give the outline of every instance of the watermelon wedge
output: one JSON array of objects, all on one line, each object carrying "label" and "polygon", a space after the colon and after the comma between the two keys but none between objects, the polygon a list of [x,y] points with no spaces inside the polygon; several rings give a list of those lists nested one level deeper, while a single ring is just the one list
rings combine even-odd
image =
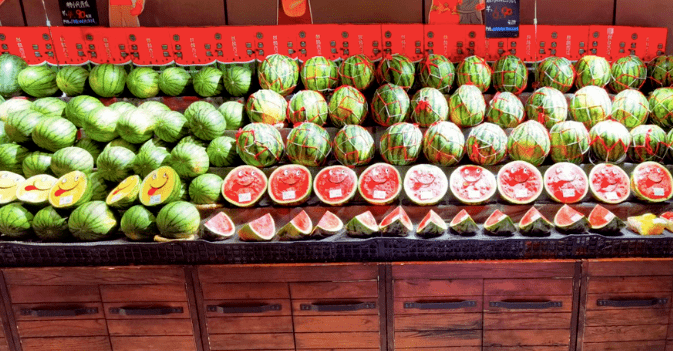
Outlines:
[{"label": "watermelon wedge", "polygon": [[626,201],[630,195],[629,177],[623,169],[618,166],[611,164],[603,163],[593,167],[589,175],[589,187],[594,198],[601,202],[611,204],[617,204]]},{"label": "watermelon wedge", "polygon": [[624,222],[610,211],[601,205],[596,205],[592,210],[588,218],[591,230],[598,233],[610,235],[618,234],[625,226]]},{"label": "watermelon wedge", "polygon": [[397,236],[401,237],[408,236],[413,230],[413,225],[408,215],[401,205],[396,208],[383,218],[379,225],[381,231],[384,236]]},{"label": "watermelon wedge", "polygon": [[280,240],[284,241],[305,239],[310,235],[313,227],[312,222],[310,218],[306,212],[303,210],[298,214],[289,222],[279,230],[277,234]]},{"label": "watermelon wedge", "polygon": [[260,200],[267,189],[268,180],[263,172],[259,169],[255,167],[244,165],[235,168],[229,172],[223,181],[222,192],[224,199],[235,206],[242,207],[249,207],[254,205]]},{"label": "watermelon wedge", "polygon": [[516,227],[510,217],[499,210],[495,210],[487,219],[484,224],[484,228],[486,232],[491,235],[500,236],[507,236],[511,235],[517,231]]},{"label": "watermelon wedge", "polygon": [[644,162],[636,166],[631,175],[631,188],[635,196],[642,200],[653,203],[667,201],[673,196],[673,179],[670,172],[662,165],[655,162]]},{"label": "watermelon wedge", "polygon": [[671,232],[673,232],[673,212],[669,212],[665,212],[664,213],[660,215],[660,218],[664,220],[666,223],[666,229]]},{"label": "watermelon wedge", "polygon": [[410,168],[405,175],[403,184],[406,195],[414,203],[420,205],[432,205],[436,204],[442,200],[448,190],[448,180],[443,170],[434,165],[420,164]]},{"label": "watermelon wedge", "polygon": [[554,218],[554,224],[558,230],[565,233],[574,234],[579,234],[584,233],[588,229],[589,223],[585,215],[566,204],[557,212]]},{"label": "watermelon wedge", "polygon": [[481,166],[471,165],[465,165],[459,167],[450,175],[449,186],[453,195],[461,202],[468,205],[474,205],[486,202],[494,195],[497,189],[497,184],[495,176],[489,171]]},{"label": "watermelon wedge", "polygon": [[498,172],[497,177],[498,190],[501,196],[507,201],[514,204],[527,204],[533,202],[539,197],[543,190],[543,180],[542,175],[536,167],[529,163],[524,161],[513,161],[503,166]]},{"label": "watermelon wedge", "polygon": [[229,216],[225,213],[220,211],[206,220],[204,223],[203,228],[202,238],[215,241],[223,240],[231,238],[235,233],[235,226],[233,222]]},{"label": "watermelon wedge", "polygon": [[268,180],[268,193],[274,203],[281,205],[298,205],[307,201],[311,193],[312,185],[312,177],[310,171],[304,166],[296,164],[287,164],[279,167],[273,171]]},{"label": "watermelon wedge", "polygon": [[373,215],[369,210],[365,212],[360,214],[351,219],[346,225],[346,231],[348,236],[354,237],[365,238],[373,236],[379,232],[379,227]]},{"label": "watermelon wedge", "polygon": [[340,218],[330,211],[326,211],[321,218],[311,233],[311,237],[322,238],[331,236],[339,234],[344,230],[344,225]]},{"label": "watermelon wedge", "polygon": [[466,236],[470,235],[474,235],[480,230],[475,222],[467,212],[466,210],[461,210],[453,219],[448,226],[457,234]]},{"label": "watermelon wedge", "polygon": [[520,221],[519,226],[519,231],[522,235],[529,236],[545,236],[550,234],[554,226],[551,222],[542,215],[535,207],[531,207],[524,215]]},{"label": "watermelon wedge", "polygon": [[584,199],[588,192],[588,179],[584,171],[577,165],[567,162],[561,162],[553,165],[544,173],[544,183],[545,189],[551,198],[556,201],[561,203],[568,204],[576,203]]},{"label": "watermelon wedge", "polygon": [[358,189],[361,196],[369,203],[375,205],[384,205],[392,202],[398,198],[402,188],[402,182],[400,174],[394,166],[386,163],[376,163],[363,171],[360,175],[358,185]]},{"label": "watermelon wedge", "polygon": [[661,235],[666,227],[667,222],[663,219],[659,218],[656,215],[649,213],[639,216],[627,217],[627,228],[632,231],[638,234],[647,236],[652,235]]},{"label": "watermelon wedge", "polygon": [[417,231],[417,235],[424,238],[429,238],[438,237],[444,234],[448,228],[446,223],[437,213],[432,210],[430,210],[422,220],[419,225]]},{"label": "watermelon wedge", "polygon": [[263,216],[252,221],[244,225],[238,232],[239,238],[243,241],[271,241],[274,237],[276,233],[275,223],[271,215],[268,213]]},{"label": "watermelon wedge", "polygon": [[314,192],[321,202],[334,206],[342,205],[348,202],[355,194],[357,189],[358,179],[356,173],[351,169],[345,166],[339,165],[324,168],[318,172],[314,179],[313,188]]}]

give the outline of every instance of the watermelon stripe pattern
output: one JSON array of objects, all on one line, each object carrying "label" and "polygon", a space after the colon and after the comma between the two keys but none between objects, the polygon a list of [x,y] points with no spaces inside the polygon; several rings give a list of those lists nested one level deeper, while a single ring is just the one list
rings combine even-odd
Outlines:
[{"label": "watermelon stripe pattern", "polygon": [[671,129],[673,126],[673,88],[660,88],[655,90],[650,94],[649,101],[649,105],[651,113],[650,118],[653,123],[665,129]]},{"label": "watermelon stripe pattern", "polygon": [[449,93],[454,82],[455,78],[455,69],[453,64],[445,56],[434,54],[430,54],[421,61],[419,65],[419,79],[423,87],[435,88],[436,89],[443,93]]},{"label": "watermelon stripe pattern", "polygon": [[417,92],[414,95],[411,102],[411,119],[422,127],[428,127],[436,122],[448,120],[449,108],[447,100],[438,89],[426,87],[421,89]]},{"label": "watermelon stripe pattern", "polygon": [[627,151],[631,142],[631,136],[628,130],[624,126],[617,122],[612,120],[606,120],[595,125],[590,131],[590,139],[591,151],[590,155],[595,162],[615,163],[619,163],[623,162],[627,155]]},{"label": "watermelon stripe pattern", "polygon": [[124,90],[127,74],[123,67],[111,64],[103,64],[93,68],[90,73],[89,78],[89,85],[96,94],[102,97],[112,97],[121,94]]},{"label": "watermelon stripe pattern", "polygon": [[287,113],[288,120],[293,124],[304,122],[310,122],[319,125],[323,125],[327,122],[328,108],[327,103],[323,95],[316,91],[309,90],[305,90],[299,92],[292,97],[288,104]]},{"label": "watermelon stripe pattern", "polygon": [[324,93],[335,89],[338,83],[338,69],[335,63],[322,56],[316,56],[307,60],[302,66],[300,74],[303,85],[306,89]]},{"label": "watermelon stripe pattern", "polygon": [[485,166],[494,165],[503,160],[506,155],[508,139],[504,131],[497,125],[490,123],[484,123],[471,130],[466,141],[466,152],[470,160],[476,164]]},{"label": "watermelon stripe pattern", "polygon": [[629,89],[640,89],[643,85],[647,77],[647,69],[644,63],[637,56],[631,55],[629,56],[623,57],[614,62],[611,67],[611,80],[609,84],[612,91],[616,93]]},{"label": "watermelon stripe pattern", "polygon": [[485,117],[488,122],[494,123],[503,128],[513,128],[522,123],[525,118],[525,110],[522,102],[515,94],[508,92],[497,92],[490,101]]},{"label": "watermelon stripe pattern", "polygon": [[370,133],[365,129],[358,125],[347,125],[336,134],[334,141],[334,154],[337,160],[342,164],[349,167],[360,166],[368,164],[374,156],[375,150],[374,141]]},{"label": "watermelon stripe pattern", "polygon": [[364,55],[359,54],[359,55],[350,56],[340,65],[338,73],[340,85],[346,85],[351,86],[360,91],[366,90],[374,80],[375,76],[374,69],[374,65],[371,60]]},{"label": "watermelon stripe pattern", "polygon": [[340,128],[346,125],[358,125],[362,123],[368,111],[368,106],[367,101],[363,94],[355,88],[351,86],[344,85],[336,89],[329,102],[329,117],[332,124],[336,127]]},{"label": "watermelon stripe pattern", "polygon": [[673,56],[662,55],[657,57],[648,63],[647,68],[647,75],[652,86],[656,88],[667,87],[673,85]]},{"label": "watermelon stripe pattern", "polygon": [[528,71],[523,61],[515,55],[506,55],[494,62],[493,67],[492,82],[495,89],[499,92],[508,92],[516,94],[520,94],[527,87],[528,77]]},{"label": "watermelon stripe pattern", "polygon": [[459,86],[468,85],[474,85],[483,93],[491,86],[492,70],[484,58],[476,56],[468,56],[459,65],[456,71],[457,78]]},{"label": "watermelon stripe pattern", "polygon": [[405,90],[401,87],[394,84],[389,83],[383,85],[376,90],[371,103],[372,117],[377,124],[387,127],[405,120],[409,112],[410,102],[409,98]]},{"label": "watermelon stripe pattern", "polygon": [[192,83],[192,77],[183,67],[169,67],[161,72],[158,81],[158,88],[165,94],[171,96],[180,96]]},{"label": "watermelon stripe pattern", "polygon": [[514,160],[526,161],[538,167],[543,163],[550,151],[550,137],[545,127],[537,121],[527,121],[513,129],[508,139],[507,147],[509,156]]},{"label": "watermelon stripe pattern", "polygon": [[639,91],[631,89],[627,89],[616,95],[612,104],[612,112],[611,117],[627,127],[627,129],[631,129],[646,122],[650,112],[650,107],[647,98]]},{"label": "watermelon stripe pattern", "polygon": [[571,62],[565,58],[552,56],[547,58],[538,64],[536,72],[535,71],[537,88],[548,87],[556,89],[563,93],[568,92],[573,85],[575,80],[575,69]]},{"label": "watermelon stripe pattern", "polygon": [[296,87],[299,75],[299,68],[297,62],[291,58],[280,54],[268,55],[259,65],[258,70],[258,78],[261,89],[269,89],[284,96],[289,95]]},{"label": "watermelon stripe pattern", "polygon": [[449,103],[449,115],[452,122],[460,127],[469,127],[478,125],[483,121],[486,108],[486,104],[483,95],[479,89],[472,85],[461,85],[450,98]]},{"label": "watermelon stripe pattern", "polygon": [[568,115],[568,104],[563,94],[559,90],[548,87],[544,87],[535,91],[529,98],[526,104],[526,115],[529,120],[535,120],[549,129],[558,123],[566,120]]},{"label": "watermelon stripe pattern", "polygon": [[310,167],[315,167],[323,165],[331,151],[331,142],[330,137],[327,131],[316,124],[306,122],[295,126],[290,132],[287,139],[286,150],[290,162]]},{"label": "watermelon stripe pattern", "polygon": [[19,85],[24,92],[34,97],[45,97],[53,95],[58,91],[58,87],[56,83],[56,72],[55,72],[45,64],[41,66],[31,66],[24,69],[18,74],[17,79]]},{"label": "watermelon stripe pattern", "polygon": [[564,162],[569,162],[575,164],[579,164],[583,162],[590,148],[589,137],[589,132],[582,123],[574,121],[566,121],[554,125],[550,130],[551,148],[551,158],[555,163]]},{"label": "watermelon stripe pattern", "polygon": [[410,89],[414,82],[415,76],[415,68],[413,63],[405,56],[398,54],[393,54],[391,57],[382,59],[377,69],[377,77],[380,84],[389,83],[402,87],[405,91]]},{"label": "watermelon stripe pattern", "polygon": [[464,153],[465,139],[461,130],[453,123],[445,121],[441,121],[433,124],[427,129],[423,138],[423,152],[427,160],[435,165],[444,166],[451,166],[457,164],[462,160]]},{"label": "watermelon stripe pattern", "polygon": [[245,110],[252,123],[264,123],[274,125],[279,125],[283,123],[286,117],[288,106],[287,101],[278,93],[272,90],[262,89],[252,94],[248,99],[245,106]]},{"label": "watermelon stripe pattern", "polygon": [[252,166],[261,167],[267,167],[276,164],[280,159],[284,151],[284,144],[279,131],[270,125],[262,123],[251,123],[239,131],[236,136],[236,150],[238,154],[245,163]]}]

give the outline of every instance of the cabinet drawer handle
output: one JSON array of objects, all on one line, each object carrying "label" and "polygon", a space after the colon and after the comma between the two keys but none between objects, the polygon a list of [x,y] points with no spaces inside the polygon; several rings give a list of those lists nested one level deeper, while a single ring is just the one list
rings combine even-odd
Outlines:
[{"label": "cabinet drawer handle", "polygon": [[651,299],[642,299],[620,300],[605,299],[603,300],[597,300],[597,305],[607,307],[645,307],[659,305],[664,305],[668,303],[668,298],[657,299],[659,298],[653,298]]},{"label": "cabinet drawer handle", "polygon": [[300,310],[305,311],[330,312],[345,312],[362,310],[367,309],[376,309],[376,303],[372,302],[362,302],[360,303],[343,303],[345,304],[335,303],[331,304],[327,303],[301,304],[300,306]]},{"label": "cabinet drawer handle", "polygon": [[151,307],[147,308],[139,307],[120,307],[118,308],[109,308],[109,313],[114,314],[132,316],[164,315],[173,314],[179,314],[183,313],[183,307]]},{"label": "cabinet drawer handle", "polygon": [[90,308],[72,308],[50,309],[21,309],[20,313],[24,316],[45,317],[66,317],[71,316],[90,315],[98,313],[98,307],[92,307]]},{"label": "cabinet drawer handle", "polygon": [[404,302],[404,309],[410,309],[433,310],[443,310],[458,309],[472,307],[476,307],[477,302],[473,300],[463,300],[465,301],[445,302]]},{"label": "cabinet drawer handle", "polygon": [[537,301],[495,301],[489,303],[489,307],[495,307],[507,309],[541,309],[558,308],[562,307],[562,301],[545,301],[541,302]]},{"label": "cabinet drawer handle", "polygon": [[282,310],[282,304],[263,304],[265,305],[245,306],[238,306],[216,305],[211,305],[207,306],[207,311],[225,314],[234,313],[262,313],[270,311],[278,311]]}]

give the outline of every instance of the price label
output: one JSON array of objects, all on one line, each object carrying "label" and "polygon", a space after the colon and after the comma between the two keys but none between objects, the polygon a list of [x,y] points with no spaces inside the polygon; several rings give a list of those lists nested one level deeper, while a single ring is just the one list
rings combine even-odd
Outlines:
[{"label": "price label", "polygon": [[615,216],[612,212],[610,212],[606,214],[604,218],[607,221],[609,221],[616,217]]},{"label": "price label", "polygon": [[573,197],[577,194],[576,193],[575,189],[571,188],[569,189],[562,189],[562,196],[566,198]]},{"label": "price label", "polygon": [[529,192],[528,189],[524,188],[519,188],[515,190],[515,197],[518,198],[525,198],[529,196]]},{"label": "price label", "polygon": [[652,188],[652,189],[654,196],[664,196],[665,193],[663,188],[655,187],[657,188]]},{"label": "price label", "polygon": [[37,198],[37,193],[33,192],[29,192],[25,194],[25,199],[31,201],[35,201]]},{"label": "price label", "polygon": [[616,200],[618,199],[618,195],[613,191],[614,192],[609,192],[605,193],[605,198],[608,200],[612,200],[610,201]]},{"label": "price label", "polygon": [[286,191],[282,192],[282,199],[285,200],[292,200],[296,198],[296,195],[294,190],[289,190],[291,191]]},{"label": "price label", "polygon": [[59,205],[67,205],[72,204],[73,198],[73,196],[71,195],[69,196],[61,197],[59,200]]},{"label": "price label", "polygon": [[119,200],[120,199],[122,195],[121,193],[116,193],[118,194],[113,195],[111,199],[111,202],[115,202]]},{"label": "price label", "polygon": [[329,190],[329,198],[338,198],[343,196],[342,194],[342,190],[340,189],[333,189]]},{"label": "price label", "polygon": [[583,216],[580,214],[574,214],[571,218],[572,221],[575,222],[581,220]]},{"label": "price label", "polygon": [[473,199],[477,199],[481,197],[481,193],[480,192],[476,190],[469,189],[467,190],[468,198]]},{"label": "price label", "polygon": [[425,190],[420,192],[419,196],[421,200],[427,200],[433,198],[433,194],[431,191]]},{"label": "price label", "polygon": [[150,196],[149,204],[152,205],[158,204],[161,203],[161,194],[156,195]]},{"label": "price label", "polygon": [[373,198],[376,199],[385,199],[386,197],[386,192],[378,190],[375,190],[373,193]]},{"label": "price label", "polygon": [[252,198],[251,197],[251,193],[240,193],[242,194],[238,194],[238,202],[250,202]]}]

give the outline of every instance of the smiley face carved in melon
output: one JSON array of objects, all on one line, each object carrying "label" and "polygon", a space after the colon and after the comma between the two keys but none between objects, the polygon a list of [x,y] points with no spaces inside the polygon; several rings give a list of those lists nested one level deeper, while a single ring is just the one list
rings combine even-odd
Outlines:
[{"label": "smiley face carved in melon", "polygon": [[241,207],[246,207],[254,205],[262,196],[267,189],[268,180],[262,171],[255,167],[249,166],[240,166],[230,171],[223,181],[222,192],[224,198],[233,205]]},{"label": "smiley face carved in melon", "polygon": [[166,166],[162,166],[148,174],[143,181],[140,187],[139,197],[142,204],[146,206],[153,206],[163,204],[175,197],[179,195],[181,183],[178,175],[173,168]]},{"label": "smiley face carved in melon", "polygon": [[397,198],[402,188],[402,181],[399,172],[391,165],[384,163],[377,163],[367,168],[360,176],[358,189],[363,198],[368,202],[375,205],[388,204]]},{"label": "smiley face carved in melon", "polygon": [[357,175],[353,170],[344,166],[339,165],[324,168],[317,173],[314,179],[313,190],[318,198],[324,203],[330,205],[340,205],[349,201],[355,194],[357,187]]},{"label": "smiley face carved in melon", "polygon": [[307,200],[310,195],[312,184],[312,178],[309,170],[305,167],[301,165],[290,164],[279,167],[269,176],[268,192],[270,197],[275,203],[283,205],[294,205],[302,203]]},{"label": "smiley face carved in melon", "polygon": [[460,201],[466,204],[480,204],[489,200],[495,194],[497,187],[495,177],[491,172],[480,166],[470,165],[458,167],[451,175],[449,180],[450,188],[454,196]]},{"label": "smiley face carved in melon", "polygon": [[49,193],[49,201],[51,205],[57,208],[64,208],[78,205],[83,200],[88,201],[87,197],[90,198],[90,193],[87,195],[88,178],[83,172],[77,171],[73,171],[62,176],[51,189]]},{"label": "smiley face carved in melon", "polygon": [[15,200],[16,198],[16,190],[19,185],[25,180],[22,176],[11,172],[6,171],[2,171],[0,174],[0,204],[5,204]]},{"label": "smiley face carved in melon", "polygon": [[544,173],[544,185],[547,192],[553,200],[565,204],[569,204],[578,202],[584,198],[588,192],[589,188],[589,183],[588,178],[583,170],[578,166],[574,164],[566,162],[561,162],[553,165]]},{"label": "smiley face carved in melon", "polygon": [[616,204],[624,201],[630,196],[630,191],[629,178],[625,171],[618,166],[611,164],[600,164],[593,167],[589,175],[589,185],[593,196],[601,202]]},{"label": "smiley face carved in melon", "polygon": [[27,179],[18,186],[15,194],[20,201],[31,203],[45,203],[48,199],[50,189],[56,184],[58,180],[50,175],[40,174]]},{"label": "smiley face carved in melon", "polygon": [[527,162],[521,161],[512,161],[501,168],[497,175],[498,189],[502,197],[511,203],[520,204],[526,204],[535,201],[539,196],[543,189],[543,179],[541,174],[535,166]]}]

